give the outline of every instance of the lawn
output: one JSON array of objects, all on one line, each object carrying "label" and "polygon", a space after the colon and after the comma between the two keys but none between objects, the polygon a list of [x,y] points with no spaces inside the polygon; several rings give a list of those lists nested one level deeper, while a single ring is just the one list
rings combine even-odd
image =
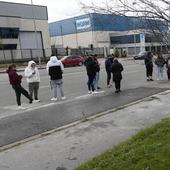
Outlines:
[{"label": "lawn", "polygon": [[101,155],[91,160],[77,168],[76,170],[170,170],[170,118],[163,120],[159,123],[149,128],[143,130],[138,133],[130,139],[126,141],[107,151]]}]

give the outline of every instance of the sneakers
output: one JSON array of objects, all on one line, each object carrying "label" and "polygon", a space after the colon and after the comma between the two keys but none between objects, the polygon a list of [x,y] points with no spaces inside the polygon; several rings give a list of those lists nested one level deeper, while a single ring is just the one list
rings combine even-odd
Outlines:
[{"label": "sneakers", "polygon": [[88,91],[88,94],[92,94],[92,91]]},{"label": "sneakers", "polygon": [[63,100],[65,100],[67,98],[64,96],[60,98]]},{"label": "sneakers", "polygon": [[39,103],[41,101],[39,99],[35,99],[34,101],[33,99],[33,103]]},{"label": "sneakers", "polygon": [[57,101],[57,98],[53,97],[52,99],[51,97],[51,101]]},{"label": "sneakers", "polygon": [[18,110],[24,110],[25,108],[21,106],[18,106]]},{"label": "sneakers", "polygon": [[93,91],[92,94],[96,94],[100,92],[97,91]]}]

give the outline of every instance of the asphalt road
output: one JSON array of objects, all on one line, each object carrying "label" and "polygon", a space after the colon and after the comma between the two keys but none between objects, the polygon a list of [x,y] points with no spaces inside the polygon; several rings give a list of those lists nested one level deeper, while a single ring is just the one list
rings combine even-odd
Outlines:
[{"label": "asphalt road", "polygon": [[[102,88],[101,93],[94,95],[87,95],[87,84],[86,86],[87,78],[86,73],[84,67],[79,67],[69,68],[65,69],[64,78],[64,89],[67,99],[66,101],[50,102],[51,94],[49,83],[49,78],[45,70],[40,71],[41,76],[41,80],[40,95],[41,103],[31,105],[27,104],[27,100],[23,98],[24,105],[27,109],[23,111],[18,111],[16,108],[15,99],[15,95],[13,91],[8,83],[8,78],[6,74],[0,74],[0,90],[1,94],[0,101],[0,147],[38,134],[67,124],[83,118],[83,115],[88,116],[96,114],[109,109],[126,104],[162,91],[169,87],[169,84],[166,80],[160,83],[158,82],[146,82],[144,65],[140,63],[137,64],[132,61],[123,61],[124,69],[122,85],[123,92],[119,94],[114,94],[114,88],[106,89],[106,74],[104,69],[103,64],[101,65],[100,84]],[[27,85],[25,81],[24,80],[23,85],[25,88]]]}]

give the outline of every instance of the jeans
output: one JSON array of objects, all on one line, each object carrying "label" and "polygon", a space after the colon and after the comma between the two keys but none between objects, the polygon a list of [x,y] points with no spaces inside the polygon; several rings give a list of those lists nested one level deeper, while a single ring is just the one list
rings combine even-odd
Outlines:
[{"label": "jeans", "polygon": [[164,67],[157,66],[157,79],[160,79],[158,80],[163,79],[163,73]]},{"label": "jeans", "polygon": [[19,84],[17,85],[12,85],[13,88],[16,94],[16,98],[18,106],[22,105],[21,104],[21,94],[22,94],[27,98],[31,101],[29,102],[32,102],[32,99],[28,92]]},{"label": "jeans", "polygon": [[94,91],[94,83],[95,75],[88,75],[88,84],[87,82],[88,86],[88,90],[90,91]]},{"label": "jeans", "polygon": [[94,79],[94,87],[96,91],[98,88],[99,76],[99,72],[96,72],[96,75]]},{"label": "jeans", "polygon": [[38,100],[38,94],[39,86],[39,82],[33,82],[28,84],[29,88],[29,92],[32,99],[33,98],[33,94],[34,92],[34,96],[35,100]]},{"label": "jeans", "polygon": [[63,83],[62,79],[58,79],[60,80],[51,80],[51,87],[53,91],[53,95],[55,99],[56,98],[58,97],[58,89],[60,91],[61,97],[64,97],[63,87]]}]

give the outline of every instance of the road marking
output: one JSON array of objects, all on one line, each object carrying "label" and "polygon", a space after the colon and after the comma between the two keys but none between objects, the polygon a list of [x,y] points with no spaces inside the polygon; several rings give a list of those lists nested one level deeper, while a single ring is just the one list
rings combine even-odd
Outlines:
[{"label": "road marking", "polygon": [[94,94],[87,94],[80,96],[74,98],[77,99],[84,99],[88,98],[92,96],[98,96],[96,95],[101,94],[105,92],[106,91],[100,91]]}]

